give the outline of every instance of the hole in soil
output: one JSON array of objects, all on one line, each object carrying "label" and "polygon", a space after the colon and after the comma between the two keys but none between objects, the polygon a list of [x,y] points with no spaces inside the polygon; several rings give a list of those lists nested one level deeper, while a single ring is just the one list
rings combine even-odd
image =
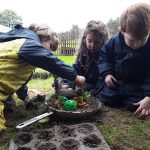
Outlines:
[{"label": "hole in soil", "polygon": [[80,145],[79,142],[73,139],[68,139],[64,141],[61,143],[60,149],[63,150],[78,150]]},{"label": "hole in soil", "polygon": [[18,149],[16,150],[33,150],[31,148],[25,147],[18,147]]},{"label": "hole in soil", "polygon": [[18,145],[23,145],[29,143],[33,138],[31,134],[25,133],[21,133],[19,134],[15,137],[14,142]]},{"label": "hole in soil", "polygon": [[49,140],[53,138],[54,137],[54,133],[53,135],[52,131],[44,130],[46,131],[41,131],[37,137],[39,138],[37,139]]},{"label": "hole in soil", "polygon": [[88,134],[92,131],[94,130],[92,125],[90,124],[82,124],[78,126],[78,132],[86,134]]},{"label": "hole in soil", "polygon": [[36,148],[40,145],[41,141],[42,140],[36,140],[34,145],[35,145]]},{"label": "hole in soil", "polygon": [[56,144],[55,146],[53,143],[43,143],[41,144],[40,144],[37,150],[57,150]]},{"label": "hole in soil", "polygon": [[83,140],[84,145],[88,147],[93,148],[97,147],[102,143],[101,139],[98,138],[97,135],[93,134],[90,135],[85,137]]},{"label": "hole in soil", "polygon": [[74,129],[73,128],[69,128],[68,126],[63,125],[61,126],[60,126],[58,131],[59,135],[65,138],[73,135],[74,131]]}]

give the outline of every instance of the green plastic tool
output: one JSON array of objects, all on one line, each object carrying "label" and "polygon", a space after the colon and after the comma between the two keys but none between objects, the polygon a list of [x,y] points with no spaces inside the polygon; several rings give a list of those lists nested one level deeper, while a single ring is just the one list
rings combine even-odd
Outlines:
[{"label": "green plastic tool", "polygon": [[63,96],[59,96],[58,99],[62,102],[64,102],[68,100],[67,97]]},{"label": "green plastic tool", "polygon": [[68,111],[75,110],[73,111],[77,110],[77,102],[74,100],[68,100],[64,102],[64,107],[65,111]]}]

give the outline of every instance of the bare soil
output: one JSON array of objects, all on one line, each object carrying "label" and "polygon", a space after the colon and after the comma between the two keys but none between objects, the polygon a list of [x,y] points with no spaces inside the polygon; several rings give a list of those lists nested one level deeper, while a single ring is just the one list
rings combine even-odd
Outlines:
[{"label": "bare soil", "polygon": [[[112,108],[102,105],[101,109],[96,116],[91,119],[87,121],[81,121],[84,122],[91,122],[95,124],[99,129],[112,150],[149,150],[150,144],[150,117],[143,119],[139,119],[131,112],[123,108]],[[11,138],[16,132],[15,127],[17,125],[21,122],[31,118],[41,114],[42,110],[36,110],[28,111],[21,107],[15,112],[11,112],[7,113],[6,117],[7,121],[7,130],[0,137],[2,139],[0,142],[0,150],[2,146],[8,144]],[[53,143],[46,142],[49,140],[54,138],[54,135],[52,131],[42,130],[44,131],[38,132],[37,136],[40,142],[37,142],[37,149],[42,150],[46,149],[55,150],[57,146]],[[44,127],[49,128],[54,125],[59,125],[58,132],[61,138],[74,137],[78,136],[74,134],[74,128],[69,128],[68,126],[64,126],[62,122],[56,122],[53,117],[49,124]],[[30,126],[25,129],[25,133],[17,135],[17,137],[15,140],[16,144],[21,145],[28,143],[29,141],[33,139],[32,135],[27,133],[33,130],[36,126]],[[92,148],[96,147],[100,143],[100,139],[94,135],[89,136],[91,137],[84,137],[83,142],[87,147]],[[72,141],[76,139],[69,139],[62,142],[61,147],[67,150],[67,147],[73,149],[78,149],[78,142],[79,141]],[[79,125],[77,129],[79,133],[84,134],[90,134],[93,130],[92,125],[84,123],[86,124]],[[29,147],[22,146],[18,146],[18,150],[30,150]],[[71,142],[75,143],[70,147],[71,144],[66,145]],[[24,141],[18,141],[21,137]],[[38,127],[42,125],[36,124]],[[10,138],[6,138],[9,134]],[[91,144],[87,142],[92,141]]]}]

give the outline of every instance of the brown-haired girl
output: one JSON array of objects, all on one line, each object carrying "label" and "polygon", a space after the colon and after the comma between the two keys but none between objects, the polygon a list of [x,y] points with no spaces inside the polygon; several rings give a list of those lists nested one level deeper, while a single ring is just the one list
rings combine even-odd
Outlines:
[{"label": "brown-haired girl", "polygon": [[[73,65],[78,74],[84,76],[86,79],[86,83],[83,88],[87,91],[91,91],[93,95],[95,95],[97,94],[96,89],[97,86],[100,86],[97,83],[99,79],[99,67],[98,69],[99,61],[99,53],[101,50],[101,48],[104,43],[108,38],[108,34],[106,26],[103,22],[99,21],[92,20],[88,22],[83,34],[78,52],[76,61]],[[65,87],[67,86],[63,86],[61,87]]]}]

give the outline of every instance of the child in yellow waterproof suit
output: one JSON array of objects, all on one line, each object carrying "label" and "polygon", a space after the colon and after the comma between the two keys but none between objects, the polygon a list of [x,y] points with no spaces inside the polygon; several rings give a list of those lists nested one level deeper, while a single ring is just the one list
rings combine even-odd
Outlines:
[{"label": "child in yellow waterproof suit", "polygon": [[58,40],[57,36],[47,25],[41,24],[40,25],[36,24],[32,24],[28,29],[22,27],[22,26],[18,25],[13,29],[9,32],[0,34],[0,133],[4,129],[6,129],[5,123],[6,123],[3,112],[4,108],[4,103],[12,93],[13,94],[18,91],[28,80],[32,73],[35,68],[38,67],[48,71],[56,75],[69,80],[74,81],[81,86],[85,83],[85,78],[77,75],[73,67],[67,65],[62,61],[58,59],[50,52],[56,50],[58,45]]}]

